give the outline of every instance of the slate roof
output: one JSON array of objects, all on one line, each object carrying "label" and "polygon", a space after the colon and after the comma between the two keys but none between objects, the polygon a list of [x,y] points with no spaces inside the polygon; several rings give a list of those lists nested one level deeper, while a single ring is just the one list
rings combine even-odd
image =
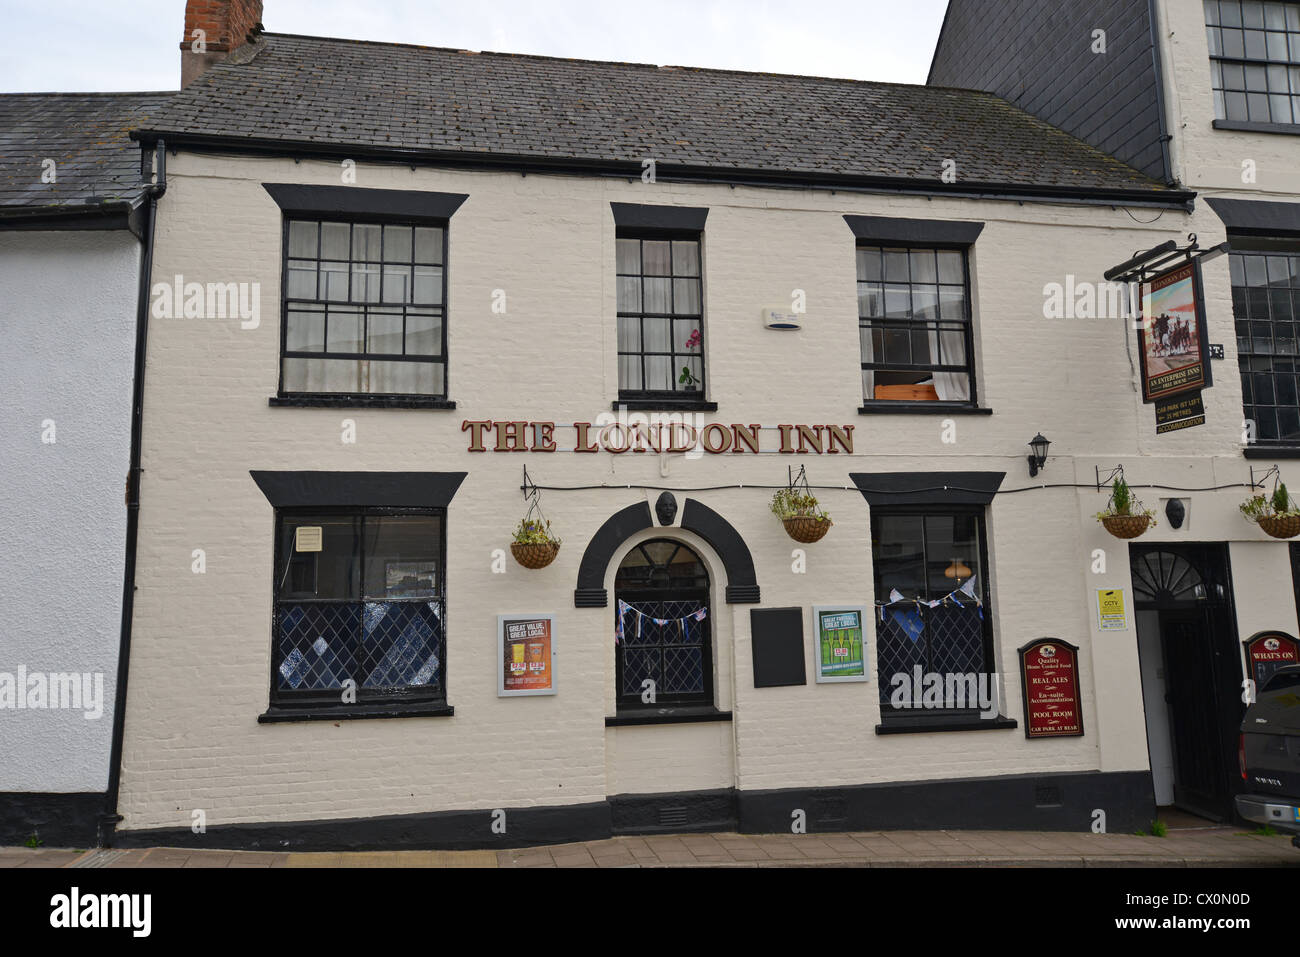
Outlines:
[{"label": "slate roof", "polygon": [[[140,145],[129,138],[129,131],[147,121],[173,93],[53,93],[0,95],[0,215],[91,210],[100,206],[134,204],[141,196]],[[55,183],[42,183],[45,159],[54,159]]]},{"label": "slate roof", "polygon": [[740,171],[822,179],[883,178],[939,184],[943,159],[956,159],[958,184],[1000,184],[1024,188],[1150,193],[1155,200],[1172,199],[1173,190],[989,93],[936,87],[504,54],[267,33],[174,95],[144,127],[144,138],[171,134],[173,139],[209,137],[253,145],[285,140],[325,148],[355,148],[591,164],[634,163],[653,156],[660,171],[688,167],[720,173]]}]

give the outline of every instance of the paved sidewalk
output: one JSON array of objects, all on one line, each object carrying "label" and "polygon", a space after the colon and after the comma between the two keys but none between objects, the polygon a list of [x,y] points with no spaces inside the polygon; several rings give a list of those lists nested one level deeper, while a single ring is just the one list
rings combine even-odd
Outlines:
[{"label": "paved sidewalk", "polygon": [[609,840],[508,850],[345,852],[248,852],[170,848],[77,850],[0,847],[0,867],[263,867],[614,867],[957,866],[1300,866],[1300,849],[1294,848],[1289,837],[1252,834],[1230,827],[1171,829],[1167,838],[1064,832],[954,831],[901,831],[792,835],[695,834],[613,838]]}]

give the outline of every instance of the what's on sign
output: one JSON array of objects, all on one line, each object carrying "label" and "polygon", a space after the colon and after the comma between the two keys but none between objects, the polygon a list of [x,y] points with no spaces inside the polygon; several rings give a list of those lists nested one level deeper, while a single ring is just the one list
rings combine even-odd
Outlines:
[{"label": "what's on sign", "polygon": [[1243,643],[1250,676],[1255,682],[1257,689],[1262,689],[1275,671],[1282,667],[1300,663],[1300,646],[1296,639],[1285,633],[1277,631],[1258,632]]},{"label": "what's on sign", "polygon": [[[805,424],[783,424],[771,427],[754,424],[693,423],[675,420],[665,422],[652,419],[645,421],[623,421],[608,423],[573,422],[568,428],[573,429],[573,446],[561,449],[556,440],[557,423],[550,421],[530,421],[464,420],[461,431],[469,433],[468,452],[545,452],[568,451],[580,453],[687,453],[698,451],[712,454],[731,453],[758,453],[764,450],[800,455],[853,453],[853,425]],[[775,433],[777,445],[773,450],[771,439],[764,443],[763,432]]]}]

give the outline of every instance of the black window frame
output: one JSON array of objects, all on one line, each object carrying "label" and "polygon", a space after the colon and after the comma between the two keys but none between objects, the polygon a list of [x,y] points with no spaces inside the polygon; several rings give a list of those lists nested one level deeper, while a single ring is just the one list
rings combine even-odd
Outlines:
[{"label": "black window frame", "polygon": [[[1266,18],[1260,26],[1246,25],[1245,8],[1241,0],[1202,0],[1211,69],[1211,85],[1216,128],[1271,128],[1278,131],[1300,132],[1300,3],[1284,2],[1284,21],[1282,30],[1269,29]],[[1254,89],[1246,74],[1253,69],[1262,69],[1263,89]],[[1282,69],[1286,90],[1274,89],[1270,68]],[[1285,51],[1285,57],[1276,56],[1267,49],[1270,42],[1280,42]],[[1263,36],[1264,51],[1250,49],[1254,33]],[[1240,97],[1244,116],[1238,109],[1229,110],[1229,96]],[[1286,98],[1286,114],[1277,114],[1274,97]],[[1251,107],[1251,97],[1262,97],[1263,116]],[[1265,12],[1261,0],[1245,0],[1246,4],[1259,4],[1261,15]],[[1225,11],[1237,10],[1234,24],[1230,15],[1225,21]],[[1241,85],[1235,85],[1233,73],[1241,73]],[[1241,42],[1240,50],[1228,46],[1239,38]],[[1212,8],[1216,11],[1214,18],[1208,16]]]},{"label": "black window frame", "polygon": [[[972,244],[968,242],[927,240],[923,241],[879,239],[859,236],[854,247],[855,301],[858,305],[859,365],[859,392],[862,385],[862,374],[867,371],[959,372],[968,376],[969,398],[964,400],[930,400],[880,399],[863,397],[859,412],[905,412],[980,411],[975,351],[973,290],[971,280],[970,257]],[[964,320],[924,320],[912,318],[896,319],[862,316],[860,285],[871,280],[862,280],[858,273],[858,252],[863,249],[881,249],[882,259],[881,287],[896,284],[885,280],[883,272],[883,254],[888,251],[907,251],[909,267],[909,301],[913,282],[911,276],[911,251],[956,252],[961,255],[963,276]],[[937,335],[947,323],[961,321],[966,361],[965,366],[917,363],[900,364],[864,360],[861,338],[864,330],[876,328],[915,331],[919,329],[928,331],[933,323]],[[939,283],[936,271],[936,288],[954,284]]]},{"label": "black window frame", "polygon": [[[1300,237],[1247,237],[1229,234],[1229,263],[1234,329],[1237,338],[1238,368],[1242,393],[1243,419],[1256,422],[1253,446],[1300,450]],[[1234,277],[1239,271],[1242,278],[1248,278],[1250,259],[1263,259],[1266,281],[1264,286],[1238,285]],[[1269,282],[1270,256],[1288,259],[1288,284],[1280,289]],[[1277,317],[1275,294],[1283,291],[1290,301],[1290,314],[1286,317]],[[1294,401],[1278,401],[1280,376],[1288,377]],[[1260,376],[1267,377],[1272,401],[1259,401]],[[1271,410],[1273,429],[1266,436],[1260,409]],[[1284,410],[1292,420],[1291,438],[1283,438],[1282,415]],[[1260,325],[1268,331],[1268,350],[1256,351],[1256,344],[1264,339]],[[1257,298],[1267,307],[1267,318],[1256,318]],[[1290,351],[1279,351],[1278,342],[1290,342]],[[1291,362],[1290,370],[1277,368],[1279,362]],[[1290,338],[1277,336],[1278,331],[1291,332]],[[1263,290],[1253,296],[1251,289]]]},{"label": "black window frame", "polygon": [[[670,246],[668,277],[652,277],[668,279],[670,292],[674,297],[673,282],[677,278],[696,279],[699,284],[699,313],[650,313],[645,311],[644,280],[644,252],[641,246],[641,273],[625,274],[618,271],[617,250],[615,254],[615,345],[618,389],[616,405],[626,405],[630,408],[667,408],[701,409],[708,405],[705,314],[705,253],[704,230],[616,226],[615,245],[621,240],[654,241],[691,241],[697,244],[699,273],[697,277],[675,277]],[[625,356],[640,355],[641,383],[645,384],[645,359],[647,355],[666,355],[660,352],[647,353],[644,347],[644,323],[646,318],[663,318],[669,321],[669,360],[674,388],[670,390],[624,389],[622,381],[622,361]],[[695,320],[700,333],[698,356],[675,351],[675,322]],[[634,312],[619,310],[617,301],[619,280],[634,277],[641,280],[641,309]],[[619,324],[624,317],[639,319],[640,347],[637,351],[624,351],[618,346]],[[677,388],[680,359],[698,359],[700,371],[698,388],[691,390]]]},{"label": "black window frame", "polygon": [[[450,217],[411,217],[387,213],[282,210],[280,324],[280,348],[276,404],[293,405],[455,407],[448,399],[450,392],[448,347],[450,268],[449,255]],[[311,300],[294,298],[292,302],[322,306],[327,312],[330,306],[354,307],[362,311],[362,344],[366,343],[368,330],[367,307],[403,306],[403,354],[289,351],[287,347],[288,318],[291,299],[288,286],[289,266],[290,256],[289,236],[292,222],[317,223],[317,297]],[[396,393],[343,391],[335,392],[285,391],[285,360],[294,358],[324,360],[423,362],[442,369],[442,391],[437,393],[409,392]],[[442,276],[441,301],[435,305],[414,303],[390,304],[382,300],[384,226],[441,229],[441,264]],[[322,223],[349,223],[348,300],[329,300],[320,298],[321,228]],[[440,319],[441,336],[438,355],[411,357],[405,356],[406,340],[405,328],[406,310],[411,307],[432,310]],[[381,299],[376,303],[355,302],[350,295],[355,263],[378,265]],[[380,259],[376,261],[352,259],[352,226],[380,226]],[[413,278],[416,252],[413,233],[411,266]],[[324,345],[328,349],[328,328],[326,324]]]},{"label": "black window frame", "polygon": [[[977,524],[980,569],[979,596],[983,604],[983,616],[981,622],[985,675],[998,676],[998,667],[988,552],[987,507],[983,505],[957,504],[927,505],[917,504],[902,504],[887,506],[872,505],[870,511],[872,554],[871,561],[876,604],[876,664],[879,687],[881,724],[877,729],[878,733],[891,730],[955,730],[1015,727],[1014,719],[1006,719],[999,710],[998,718],[983,718],[978,708],[892,709],[887,702],[892,689],[892,677],[880,671],[880,603],[888,601],[888,590],[881,592],[875,549],[879,536],[878,519],[885,517],[915,516],[925,518],[952,516],[974,517]],[[926,673],[933,671],[928,634],[923,636],[926,643]],[[1005,692],[999,686],[997,706],[1000,710],[1006,703]],[[928,556],[924,536],[925,525],[922,521],[922,554]],[[923,619],[930,610],[922,605],[919,610]],[[942,596],[926,594],[925,598],[930,601]]]},{"label": "black window frame", "polygon": [[[401,715],[426,716],[454,713],[447,703],[447,663],[448,629],[446,581],[447,533],[447,509],[434,507],[362,506],[304,506],[273,508],[274,556],[271,611],[271,645],[269,685],[269,710],[259,720],[291,720],[298,718],[376,717]],[[365,604],[365,565],[363,521],[366,517],[416,516],[438,518],[440,538],[435,588],[441,626],[441,636],[437,652],[439,660],[438,684],[413,688],[369,689],[357,686],[355,703],[345,703],[338,689],[297,691],[278,688],[278,678],[283,659],[280,637],[281,606],[287,604]],[[358,597],[348,599],[309,599],[288,597],[282,594],[283,582],[287,580],[288,564],[284,549],[287,537],[286,520],[309,518],[350,518],[359,523],[355,559],[358,578]],[[420,598],[405,601],[426,603],[432,599]]]}]

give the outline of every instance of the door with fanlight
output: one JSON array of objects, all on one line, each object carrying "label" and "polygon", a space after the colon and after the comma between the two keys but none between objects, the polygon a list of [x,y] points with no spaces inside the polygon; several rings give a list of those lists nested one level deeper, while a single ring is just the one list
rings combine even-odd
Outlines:
[{"label": "door with fanlight", "polygon": [[[1232,818],[1232,797],[1239,788],[1235,771],[1236,734],[1244,709],[1240,699],[1240,669],[1227,548],[1220,544],[1176,545],[1130,545],[1130,561],[1140,654],[1143,658],[1144,707],[1164,709],[1166,722],[1148,721],[1149,746],[1154,773],[1158,756],[1166,747],[1171,751],[1173,804],[1214,821]],[[1157,727],[1167,727],[1168,742],[1153,739]]]}]

